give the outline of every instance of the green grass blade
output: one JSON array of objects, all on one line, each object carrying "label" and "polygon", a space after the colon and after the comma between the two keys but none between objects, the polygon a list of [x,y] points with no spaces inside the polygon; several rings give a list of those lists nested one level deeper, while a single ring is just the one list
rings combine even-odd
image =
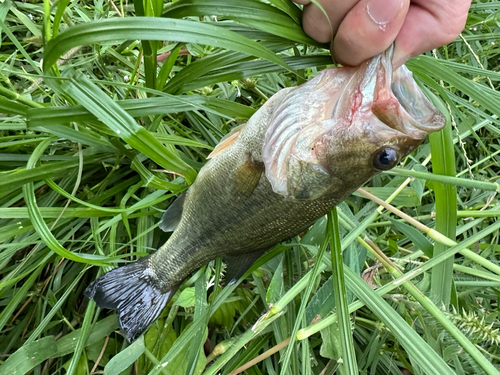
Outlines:
[{"label": "green grass blade", "polygon": [[[457,212],[456,208],[457,204],[457,191],[455,186],[438,182],[433,182],[433,187],[436,203],[436,230],[451,239],[455,241],[456,234]],[[456,175],[453,138],[451,123],[448,114],[446,127],[439,132],[430,135],[430,142],[432,158],[433,173],[441,175],[454,176]],[[449,305],[451,296],[453,273],[453,266],[454,260],[451,258],[433,268],[431,275],[431,293],[443,303],[446,308]],[[437,256],[446,250],[446,246],[438,242],[434,244],[433,256]],[[441,102],[436,98],[432,96],[435,105],[439,105],[439,109],[445,113],[447,112]]]},{"label": "green grass blade", "polygon": [[184,20],[177,20],[164,18],[142,17],[118,18],[102,20],[90,23],[77,25],[60,34],[49,42],[45,50],[44,69],[46,71],[55,64],[56,60],[65,52],[77,46],[90,44],[129,39],[134,40],[138,39],[145,40],[167,40],[190,43],[206,44],[228,49],[263,58],[282,66],[291,71],[290,67],[271,51],[254,41],[228,30],[222,30],[218,27],[212,25]]},{"label": "green grass blade", "polygon": [[218,17],[229,18],[246,25],[299,43],[323,47],[323,45],[310,38],[303,30],[300,24],[296,22],[286,14],[280,10],[267,4],[250,0],[233,0],[229,3],[223,0],[180,0],[168,5],[163,15],[167,17],[176,18],[180,18],[190,16],[197,16],[214,15]]},{"label": "green grass blade", "polygon": [[141,127],[124,111],[112,100],[95,86],[93,83],[82,75],[79,75],[76,79],[72,79],[65,87],[65,91],[72,96],[104,123],[113,131],[124,140],[133,147],[156,162],[164,168],[183,175],[188,183],[193,182],[197,173],[177,155],[163,147],[154,136],[145,129]]},{"label": "green grass blade", "polygon": [[1,18],[0,21],[0,31],[1,29],[16,47],[17,49],[23,56],[26,60],[38,74],[41,74],[40,65],[40,64],[35,62],[23,47],[19,41],[12,32],[11,28],[7,27],[7,26]]},{"label": "green grass blade", "polygon": [[392,333],[404,347],[407,352],[415,359],[415,363],[427,374],[448,374],[453,375],[454,373],[443,360],[406,322],[401,316],[397,313],[379,296],[378,296],[368,284],[352,271],[347,266],[344,270],[348,286],[359,299],[368,306],[373,313],[390,329]]},{"label": "green grass blade", "polygon": [[[117,315],[111,315],[95,323],[91,332],[86,341],[86,346],[92,345],[106,337],[119,328]],[[74,352],[79,341],[80,343],[80,337],[85,334],[82,328],[80,328],[60,338],[57,342],[57,352],[52,355],[53,358],[61,357]]]},{"label": "green grass blade", "polygon": [[[284,250],[282,246],[277,246],[259,258],[245,273],[237,282],[227,286],[222,290],[204,313],[202,317],[209,316],[218,309],[231,293],[239,284],[243,280],[247,277],[259,267]],[[170,361],[183,351],[183,350],[189,343],[193,336],[202,326],[204,319],[202,318],[194,322],[193,323],[174,344],[170,350],[160,361],[158,365],[155,365],[148,375],[158,375],[163,367],[162,364]],[[214,364],[207,370],[205,375],[215,373],[230,359],[230,355],[225,354],[230,352],[228,351]],[[249,341],[253,336],[253,331],[248,329],[248,339]],[[270,324],[274,319],[265,322]],[[239,349],[238,347],[235,352]]]},{"label": "green grass blade", "polygon": [[[248,118],[256,111],[254,109],[232,101],[216,98],[197,95],[189,95],[177,96],[151,91],[163,97],[158,97],[145,99],[123,100],[115,102],[132,117],[138,117],[162,114],[161,115],[183,112],[198,110],[202,110],[226,117],[230,119],[235,118]],[[28,127],[34,129],[38,127],[46,127],[50,129],[54,123],[67,124],[74,122],[92,121],[96,118],[83,106],[76,105],[72,106],[51,107],[39,109],[29,109],[27,115]],[[101,128],[99,131],[108,135],[116,135],[110,130]]]},{"label": "green grass blade", "polygon": [[221,51],[223,52],[214,53],[199,59],[195,61],[177,73],[173,78],[168,81],[163,89],[165,92],[172,93],[177,93],[186,92],[186,90],[180,89],[184,86],[192,83],[196,84],[198,80],[197,78],[213,70],[215,70],[238,61],[248,59],[248,56],[244,53],[232,51]]},{"label": "green grass blade", "polygon": [[445,81],[451,84],[462,92],[470,97],[496,115],[500,117],[500,94],[497,92],[486,86],[467,79],[450,69],[444,66],[436,59],[422,55],[407,62],[408,67],[417,74],[424,76],[430,76],[436,79]]},{"label": "green grass blade", "polygon": [[296,4],[286,0],[270,0],[269,2],[279,9],[280,9],[291,17],[296,23],[301,24],[302,20],[302,14],[301,10]]},{"label": "green grass blade", "polygon": [[200,276],[195,283],[195,312],[193,318],[194,321],[204,319],[203,326],[194,336],[191,342],[187,357],[188,367],[187,375],[195,375],[200,359],[206,363],[206,361],[200,356],[207,337],[208,331],[204,326],[208,323],[208,316],[203,316],[208,306],[207,299],[207,292],[206,273],[202,271]]},{"label": "green grass blade", "polygon": [[[37,203],[34,190],[34,186],[32,182],[28,182],[22,187],[27,206],[30,219],[35,229],[42,239],[50,249],[62,257],[78,262],[104,266],[106,264],[102,261],[106,258],[98,255],[83,254],[78,255],[62,247],[52,233],[44,221]],[[26,168],[28,170],[34,169],[36,163],[43,152],[49,145],[52,139],[49,139],[39,144],[30,158]]]},{"label": "green grass blade", "polygon": [[169,77],[180,51],[182,46],[183,45],[179,43],[170,53],[167,59],[163,64],[158,74],[157,85],[156,89],[161,91],[165,85],[166,82]]},{"label": "green grass blade", "polygon": [[9,114],[16,114],[26,116],[26,113],[28,109],[28,107],[15,101],[7,99],[3,97],[0,97],[0,113]]},{"label": "green grass blade", "polygon": [[95,147],[105,152],[117,152],[117,149],[106,139],[95,134],[88,132],[78,131],[70,127],[58,124],[53,122],[52,120],[52,124],[47,127],[38,127],[36,130],[49,133],[58,137],[62,139],[67,139],[72,141],[78,143]]},{"label": "green grass blade", "polygon": [[435,181],[441,184],[446,184],[465,187],[473,189],[479,189],[493,191],[499,191],[500,187],[499,183],[484,181],[479,181],[445,175],[439,174],[436,172],[430,173],[417,171],[406,169],[399,168],[395,168],[392,170],[383,173],[390,175],[394,175],[411,177],[424,179],[430,181]]},{"label": "green grass blade", "polygon": [[84,274],[82,271],[78,276],[70,285],[61,297],[57,301],[51,310],[44,318],[26,341],[24,345],[28,345],[35,341],[38,337],[44,330],[50,322],[56,313],[60,311],[61,307],[71,293],[74,293],[76,287],[80,281]]},{"label": "green grass blade", "polygon": [[61,0],[57,2],[57,8],[54,16],[52,28],[52,37],[56,37],[58,35],[59,31],[59,26],[63,17],[64,13],[66,10],[71,0]]},{"label": "green grass blade", "polygon": [[[34,170],[30,170],[26,168],[19,168],[12,171],[2,173],[0,180],[0,187],[2,190],[0,196],[5,192],[13,188],[17,188],[21,185],[27,183],[40,180],[67,172],[72,169],[77,167],[79,163],[78,158],[72,158],[75,160],[56,162],[51,162],[38,167]],[[92,158],[84,160],[87,162],[92,163]]]},{"label": "green grass blade", "polygon": [[125,370],[131,366],[145,351],[144,337],[142,334],[138,339],[115,356],[107,363],[104,370],[104,374],[109,375],[120,375]]},{"label": "green grass blade", "polygon": [[69,364],[67,371],[67,375],[72,375],[78,372],[77,366],[79,365],[81,355],[87,341],[89,337],[92,326],[92,321],[94,317],[96,306],[95,302],[93,300],[89,300],[84,316],[81,329],[81,333],[78,338],[76,344],[75,350]]},{"label": "green grass blade", "polygon": [[[290,365],[290,360],[292,356],[292,352],[297,350],[295,342],[297,333],[299,330],[305,316],[305,310],[314,285],[314,281],[321,271],[322,262],[320,261],[325,253],[328,242],[325,240],[318,252],[316,263],[311,271],[304,278],[307,276],[307,287],[302,297],[302,300],[297,315],[298,319],[295,319],[295,323],[292,331],[290,335],[291,339],[282,362],[280,375],[289,374],[291,370]],[[280,300],[275,304],[279,306],[283,306],[283,302]],[[289,303],[293,299],[285,297]],[[275,313],[276,309],[271,309],[271,314]]]},{"label": "green grass blade", "polygon": [[[281,72],[286,69],[266,61],[257,60],[255,61],[249,61],[237,62],[219,69],[215,69],[204,75],[195,81],[189,78],[189,83],[179,88],[177,92],[186,92],[210,85],[220,82],[243,79],[257,75],[268,73]],[[330,56],[321,55],[313,56],[287,57],[282,58],[291,67],[298,70],[312,67],[330,65],[332,61]],[[179,80],[174,83],[179,84]]]},{"label": "green grass blade", "polygon": [[0,367],[1,374],[10,374],[23,375],[31,371],[33,368],[52,356],[57,350],[57,345],[54,336],[48,336],[24,345],[7,359]]},{"label": "green grass blade", "polygon": [[0,314],[0,330],[2,330],[7,323],[16,308],[21,301],[26,298],[28,290],[33,284],[43,269],[46,264],[41,264],[37,269],[32,272],[30,276],[22,285],[15,295],[10,301],[7,306],[3,308],[2,312]]},{"label": "green grass blade", "polygon": [[[337,210],[335,207],[332,212],[328,214],[327,229],[330,240],[330,249],[332,265],[332,277],[335,301],[336,310],[338,318],[338,324],[340,336],[339,340],[341,345],[342,357],[342,361],[341,366],[345,374],[359,374],[356,358],[356,354],[353,342],[353,333],[351,327],[351,321],[348,309],[348,304],[344,276],[344,263],[342,255]],[[318,260],[322,258],[322,253]]]}]

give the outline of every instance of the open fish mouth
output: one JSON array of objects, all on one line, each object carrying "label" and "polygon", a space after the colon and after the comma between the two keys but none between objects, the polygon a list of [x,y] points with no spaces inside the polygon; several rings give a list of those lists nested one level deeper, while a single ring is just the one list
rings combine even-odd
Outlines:
[{"label": "open fish mouth", "polygon": [[[391,63],[393,52],[393,46],[377,57],[370,63],[377,71],[374,75],[376,80],[371,107],[371,112],[386,125],[405,134],[411,138],[418,140],[425,138],[429,133],[437,131],[443,128],[445,124],[445,117],[431,102],[426,96],[413,77],[412,73],[404,64],[393,72]],[[366,74],[369,78],[368,70]]]},{"label": "open fish mouth", "polygon": [[430,133],[440,129],[445,125],[445,119],[442,113],[437,110],[418,86],[412,75],[411,71],[404,65],[403,65],[393,72],[392,83],[391,88],[394,95],[398,100],[401,106],[403,111],[413,126],[427,133]]}]

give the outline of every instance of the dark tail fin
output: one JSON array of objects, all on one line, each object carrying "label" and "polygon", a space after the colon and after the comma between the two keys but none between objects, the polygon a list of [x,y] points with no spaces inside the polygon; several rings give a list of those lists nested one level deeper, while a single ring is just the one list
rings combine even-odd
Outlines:
[{"label": "dark tail fin", "polygon": [[118,310],[119,318],[119,323],[129,342],[133,341],[145,331],[149,326],[160,314],[170,299],[176,292],[178,285],[174,286],[165,292],[160,291],[152,277],[152,270],[148,267],[148,263],[146,259],[112,270],[96,280],[85,290],[84,294],[89,298],[94,300],[99,307]]}]

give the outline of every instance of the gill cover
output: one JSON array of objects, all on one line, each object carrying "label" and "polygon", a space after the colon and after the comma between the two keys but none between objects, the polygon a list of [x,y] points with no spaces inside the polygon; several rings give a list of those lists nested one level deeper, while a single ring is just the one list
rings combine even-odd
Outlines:
[{"label": "gill cover", "polygon": [[[385,52],[364,63],[358,68],[347,67],[326,69],[313,79],[298,87],[291,90],[278,106],[270,120],[265,136],[262,153],[266,176],[275,192],[290,200],[297,199],[313,199],[318,197],[332,184],[341,183],[330,172],[328,155],[330,146],[335,145],[334,138],[340,134],[355,134],[357,126],[360,130],[367,121],[378,121],[416,141],[415,146],[430,132],[438,130],[444,125],[444,117],[429,101],[417,85],[411,74],[404,65],[393,73],[391,61],[393,51],[392,47]],[[355,142],[356,138],[350,140]]]},{"label": "gill cover", "polygon": [[262,156],[265,167],[265,174],[271,185],[274,192],[280,194],[289,199],[309,198],[310,195],[305,196],[299,185],[303,184],[297,174],[310,176],[315,175],[320,180],[328,177],[328,168],[321,152],[321,146],[317,140],[331,128],[330,120],[334,105],[329,105],[336,101],[341,93],[341,88],[351,76],[338,69],[338,74],[331,69],[324,71],[313,79],[296,88],[292,89],[276,108],[268,126],[264,139]]}]

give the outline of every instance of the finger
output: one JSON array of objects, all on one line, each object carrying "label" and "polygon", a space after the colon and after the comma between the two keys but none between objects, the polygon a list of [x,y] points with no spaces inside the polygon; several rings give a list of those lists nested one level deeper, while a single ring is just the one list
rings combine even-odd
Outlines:
[{"label": "finger", "polygon": [[467,0],[437,1],[428,0],[426,1],[415,1],[410,7],[404,23],[396,39],[394,58],[394,67],[396,68],[403,64],[409,58],[432,49],[437,48],[452,42],[459,36],[465,24],[467,17],[471,1]]},{"label": "finger", "polygon": [[396,38],[404,22],[405,17],[409,7],[409,0],[362,0],[346,15],[339,28],[332,44],[332,51],[334,56],[337,61],[345,65],[356,66],[367,59],[386,50]]},{"label": "finger", "polygon": [[[328,19],[325,16],[321,9],[313,3],[304,6],[303,13],[303,27],[305,32],[312,38],[320,42],[325,43],[330,42],[333,34],[334,36],[342,20],[349,11],[360,0],[317,0],[318,4],[320,4],[328,15]],[[329,19],[331,24],[333,33],[331,34]]]}]

